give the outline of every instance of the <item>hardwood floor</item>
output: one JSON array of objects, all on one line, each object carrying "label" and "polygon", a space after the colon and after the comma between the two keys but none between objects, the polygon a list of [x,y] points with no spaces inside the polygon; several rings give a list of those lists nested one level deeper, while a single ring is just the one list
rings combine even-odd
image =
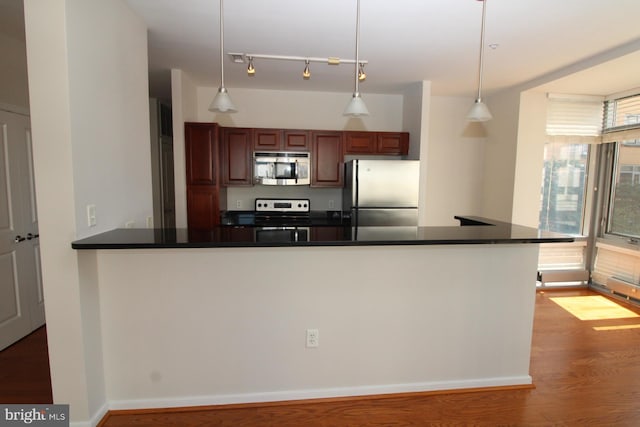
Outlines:
[{"label": "hardwood floor", "polygon": [[17,404],[21,403],[34,404],[44,404],[53,403],[49,366],[46,332],[47,327],[43,326],[26,337],[0,352],[0,403],[7,404]]},{"label": "hardwood floor", "polygon": [[[408,395],[373,399],[369,398],[326,401],[227,406],[185,410],[151,411],[145,414],[124,411],[107,414],[100,427],[143,426],[231,426],[235,427],[274,426],[282,427],[295,426],[426,426],[463,425],[486,426],[636,426],[640,424],[640,318],[607,319],[591,321],[579,320],[549,298],[555,297],[599,294],[584,290],[538,292],[537,297],[531,363],[531,373],[535,385],[533,389],[508,390],[439,394]],[[627,327],[596,330],[596,326]],[[637,314],[640,310],[631,308]]]}]

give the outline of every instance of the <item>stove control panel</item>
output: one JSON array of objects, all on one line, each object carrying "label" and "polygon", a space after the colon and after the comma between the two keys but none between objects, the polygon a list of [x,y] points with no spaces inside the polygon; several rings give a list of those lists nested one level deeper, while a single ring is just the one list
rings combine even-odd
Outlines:
[{"label": "stove control panel", "polygon": [[310,199],[255,199],[255,212],[283,212],[308,213],[310,210]]}]

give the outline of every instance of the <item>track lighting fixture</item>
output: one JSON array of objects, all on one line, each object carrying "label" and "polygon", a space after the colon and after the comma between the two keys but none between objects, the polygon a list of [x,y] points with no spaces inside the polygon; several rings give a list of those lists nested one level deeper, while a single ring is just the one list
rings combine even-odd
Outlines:
[{"label": "track lighting fixture", "polygon": [[237,111],[229,96],[228,92],[224,85],[224,30],[223,7],[223,0],[219,0],[220,10],[219,24],[220,30],[220,56],[221,78],[221,82],[217,94],[209,106],[209,111],[225,113],[232,113]]},{"label": "track lighting fixture", "polygon": [[248,63],[247,74],[250,76],[256,75],[255,74],[256,71],[253,64],[253,57],[248,57],[249,65]]},{"label": "track lighting fixture", "polygon": [[344,112],[344,115],[354,117],[370,115],[369,114],[368,110],[359,92],[359,71],[360,67],[359,56],[359,37],[360,15],[360,0],[357,0],[356,27],[356,55],[354,77],[355,84],[354,87],[354,91],[352,98]]},{"label": "track lighting fixture", "polygon": [[484,37],[485,32],[486,0],[477,0],[483,2],[482,11],[482,16],[480,44],[480,50],[478,74],[478,88],[477,97],[467,115],[467,120],[472,121],[481,122],[491,120],[492,116],[486,104],[482,101],[481,92],[482,87],[483,67]]},{"label": "track lighting fixture", "polygon": [[310,65],[310,61],[308,59],[306,60],[305,61],[305,67],[302,74],[304,79],[307,80],[311,77],[310,68],[309,63]]},{"label": "track lighting fixture", "polygon": [[274,55],[254,53],[228,53],[229,56],[233,63],[248,64],[247,73],[252,76],[255,72],[255,68],[254,64],[256,59],[261,60],[273,60],[296,61],[304,62],[303,78],[307,80],[311,78],[310,66],[310,62],[323,63],[328,65],[357,64],[358,70],[358,74],[360,81],[364,81],[366,75],[364,71],[364,66],[369,62],[366,60],[344,59],[336,57],[330,57],[326,58],[318,57],[289,56],[279,55]]}]

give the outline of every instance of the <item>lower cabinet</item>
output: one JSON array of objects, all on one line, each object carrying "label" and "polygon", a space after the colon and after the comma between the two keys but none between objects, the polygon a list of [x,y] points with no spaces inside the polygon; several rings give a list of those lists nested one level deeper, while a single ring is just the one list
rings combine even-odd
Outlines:
[{"label": "lower cabinet", "polygon": [[209,185],[196,186],[192,185],[187,187],[187,220],[189,229],[198,229],[202,230],[211,229],[219,224],[220,220],[219,199],[218,187]]}]

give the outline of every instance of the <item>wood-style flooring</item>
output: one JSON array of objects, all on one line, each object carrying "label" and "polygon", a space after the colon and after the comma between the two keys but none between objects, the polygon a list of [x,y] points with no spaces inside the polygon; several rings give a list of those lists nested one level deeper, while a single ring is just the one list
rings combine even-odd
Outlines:
[{"label": "wood-style flooring", "polygon": [[43,326],[24,338],[8,347],[0,352],[0,403],[7,404],[47,404],[53,402],[50,375],[46,331],[47,327]]},{"label": "wood-style flooring", "polygon": [[[441,394],[408,395],[395,397],[271,404],[228,406],[179,411],[170,410],[145,413],[125,412],[107,414],[100,427],[143,426],[153,427],[166,426],[293,427],[360,426],[640,426],[640,318],[605,319],[589,321],[580,320],[552,301],[550,297],[585,295],[597,295],[587,290],[537,292],[531,363],[531,373],[535,385],[533,389],[507,390]],[[602,326],[615,327],[602,330],[593,329]],[[631,308],[637,314],[640,310]]]},{"label": "wood-style flooring", "polygon": [[[101,423],[101,427],[142,426],[156,427],[169,426],[289,427],[297,426],[463,426],[640,426],[640,318],[604,319],[587,321],[579,320],[549,298],[555,297],[597,294],[584,290],[538,292],[537,296],[531,364],[531,373],[536,387],[532,389],[440,394],[409,395],[381,398],[370,398],[278,404],[243,405],[179,411],[171,410],[142,413],[110,413]],[[0,403],[52,403],[45,330],[44,326],[0,353]],[[640,310],[621,304],[640,314]]]}]

